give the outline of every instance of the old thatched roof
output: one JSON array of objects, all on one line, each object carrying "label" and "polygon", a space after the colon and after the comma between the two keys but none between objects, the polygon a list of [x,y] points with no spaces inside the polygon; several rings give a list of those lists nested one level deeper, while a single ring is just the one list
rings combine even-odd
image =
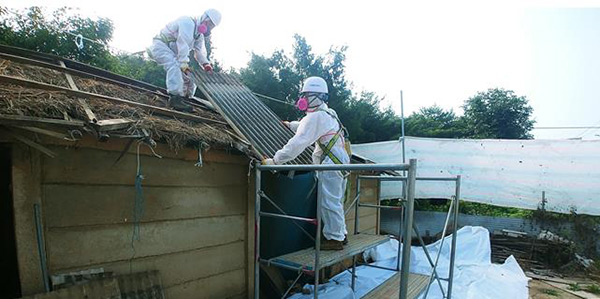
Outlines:
[{"label": "old thatched roof", "polygon": [[[31,51],[25,51],[23,56],[15,55],[14,48],[4,47],[0,48],[0,124],[30,127],[37,119],[39,123],[70,121],[74,124],[80,122],[84,124],[82,128],[71,127],[67,124],[56,126],[36,126],[55,130],[77,130],[103,138],[119,137],[124,138],[137,138],[141,136],[165,143],[175,150],[185,146],[210,146],[222,148],[235,147],[239,149],[244,147],[244,141],[235,133],[218,112],[211,108],[211,104],[200,99],[194,105],[194,113],[183,113],[166,108],[167,95],[163,89],[143,83],[137,84],[133,80],[112,74],[90,67],[89,73],[81,64],[77,64],[78,69],[69,68],[59,58],[37,54],[33,57]],[[2,49],[9,49],[8,53]]]}]

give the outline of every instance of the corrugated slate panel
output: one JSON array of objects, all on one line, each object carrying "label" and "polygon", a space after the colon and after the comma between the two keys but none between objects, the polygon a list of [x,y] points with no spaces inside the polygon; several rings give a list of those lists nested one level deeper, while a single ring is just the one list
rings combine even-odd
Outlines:
[{"label": "corrugated slate panel", "polygon": [[[220,73],[209,74],[202,72],[194,72],[194,79],[200,90],[211,102],[227,120],[229,124],[233,127],[251,143],[258,155],[262,156],[273,157],[277,150],[281,149],[293,135],[293,132],[283,125],[277,115],[253,94],[251,90],[232,75]],[[310,147],[297,158],[288,164],[312,164],[311,153],[312,147]]]}]

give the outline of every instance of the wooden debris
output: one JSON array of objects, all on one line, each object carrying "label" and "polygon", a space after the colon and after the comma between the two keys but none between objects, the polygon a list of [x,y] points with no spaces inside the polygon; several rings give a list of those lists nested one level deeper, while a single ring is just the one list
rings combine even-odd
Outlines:
[{"label": "wooden debris", "polygon": [[52,151],[44,146],[40,144],[9,129],[5,129],[8,134],[19,141],[33,148],[38,150],[43,153],[52,158],[56,158],[56,154]]},{"label": "wooden debris", "polygon": [[206,118],[187,113],[146,104],[131,101],[103,95],[80,91],[76,91],[71,89],[58,86],[14,77],[10,76],[0,75],[0,82],[4,82],[17,85],[48,90],[60,91],[73,96],[94,99],[100,99],[126,105],[140,108],[170,117],[191,120],[199,122],[220,124],[223,125],[227,125],[227,123],[222,121]]},{"label": "wooden debris", "polygon": [[102,120],[98,121],[94,124],[93,124],[95,128],[99,131],[110,131],[123,129],[129,127],[133,122],[133,121],[125,119],[110,119],[108,120]]},{"label": "wooden debris", "polygon": [[32,127],[40,127],[47,128],[48,125],[57,126],[78,127],[79,128],[84,126],[86,124],[82,121],[74,120],[66,120],[46,118],[34,117],[31,116],[13,115],[0,114],[0,124],[5,125],[27,126]]}]

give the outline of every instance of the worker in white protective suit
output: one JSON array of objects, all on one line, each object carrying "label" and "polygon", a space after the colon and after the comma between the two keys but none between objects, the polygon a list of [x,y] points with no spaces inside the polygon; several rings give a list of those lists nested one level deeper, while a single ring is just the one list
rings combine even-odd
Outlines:
[{"label": "worker in white protective suit", "polygon": [[[295,134],[282,149],[276,152],[272,159],[264,159],[262,164],[282,164],[294,159],[308,147],[316,142],[318,146],[315,147],[312,157],[314,164],[348,164],[350,160],[349,156],[345,149],[344,129],[335,111],[327,106],[328,90],[325,80],[319,77],[309,77],[304,82],[301,92],[301,96],[296,104],[297,108],[307,113],[300,121],[284,122]],[[323,234],[324,238],[321,243],[321,250],[342,250],[347,241],[347,233],[344,214],[343,201],[346,185],[346,179],[344,173],[337,171],[319,171],[317,175],[318,183],[318,195],[321,201],[321,214],[323,222]]]},{"label": "worker in white protective suit", "polygon": [[193,96],[196,90],[196,86],[190,76],[191,74],[189,55],[190,51],[194,51],[194,58],[202,67],[206,72],[212,72],[213,68],[210,62],[207,58],[207,52],[205,43],[205,39],[210,37],[211,31],[215,26],[219,25],[221,18],[220,12],[214,9],[207,9],[201,17],[181,17],[165,26],[153,40],[153,43],[148,52],[153,59],[165,69],[166,73],[166,84],[169,95],[169,106],[182,111],[192,111],[192,107],[183,100]]}]

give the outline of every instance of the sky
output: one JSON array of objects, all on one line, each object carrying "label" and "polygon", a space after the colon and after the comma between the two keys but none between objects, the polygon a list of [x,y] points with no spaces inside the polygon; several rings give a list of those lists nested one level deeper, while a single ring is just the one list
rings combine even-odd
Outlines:
[{"label": "sky", "polygon": [[[111,46],[129,52],[141,51],[151,44],[152,38],[164,25],[182,15],[201,15],[206,8],[216,8],[223,13],[222,24],[212,32],[216,58],[226,67],[243,68],[253,53],[268,55],[278,48],[290,52],[295,32],[304,36],[317,54],[323,54],[332,46],[348,46],[346,62],[348,79],[353,82],[353,91],[369,90],[384,98],[384,105],[389,105],[400,115],[400,90],[403,94],[405,115],[435,104],[445,109],[452,109],[460,115],[464,101],[478,92],[497,87],[512,90],[518,95],[526,96],[534,110],[535,127],[600,126],[600,1],[555,0],[535,1],[472,1],[468,0],[446,1],[319,1],[309,0],[294,2],[270,0],[168,1],[168,5],[146,1],[4,0],[2,4],[14,9],[38,5],[52,9],[61,6],[78,7],[82,16],[107,17],[114,21],[115,30]],[[558,130],[534,129],[536,139],[571,138],[600,139],[600,129]]]}]

